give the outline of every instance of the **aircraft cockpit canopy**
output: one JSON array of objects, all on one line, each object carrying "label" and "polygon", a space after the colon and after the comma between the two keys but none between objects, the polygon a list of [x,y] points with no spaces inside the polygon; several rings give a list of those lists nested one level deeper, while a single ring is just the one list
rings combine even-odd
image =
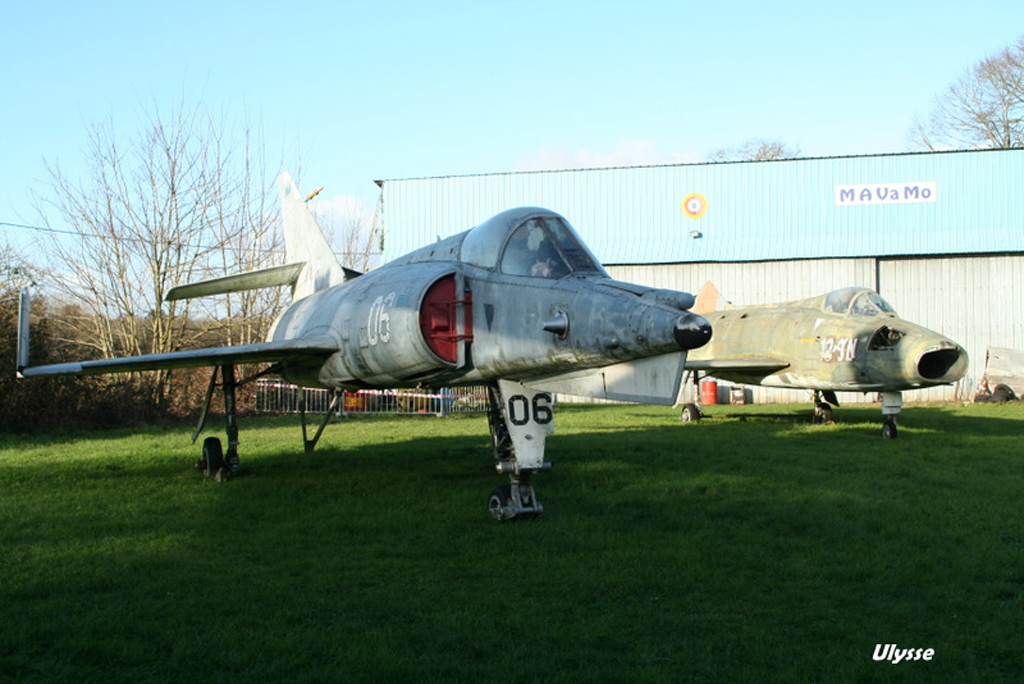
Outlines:
[{"label": "aircraft cockpit canopy", "polygon": [[599,273],[600,269],[593,258],[568,227],[566,223],[556,216],[530,218],[514,231],[507,242],[499,269],[506,274],[555,279],[561,278],[572,272],[582,272]]},{"label": "aircraft cockpit canopy", "polygon": [[826,295],[823,308],[827,312],[864,317],[872,317],[884,314],[896,315],[893,307],[874,291],[865,288],[849,287],[836,290]]},{"label": "aircraft cockpit canopy", "polygon": [[469,263],[488,268],[496,268],[506,274],[551,279],[559,279],[571,274],[587,274],[608,275],[600,264],[565,219],[551,211],[534,208],[519,208],[504,212],[469,231],[462,245],[462,258]]}]

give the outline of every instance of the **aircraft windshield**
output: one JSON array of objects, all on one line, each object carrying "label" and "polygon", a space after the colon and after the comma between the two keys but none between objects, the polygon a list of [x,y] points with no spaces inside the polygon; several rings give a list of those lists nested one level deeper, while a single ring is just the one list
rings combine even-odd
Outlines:
[{"label": "aircraft windshield", "polygon": [[844,288],[831,293],[825,298],[824,311],[863,317],[873,317],[884,313],[895,314],[895,310],[879,295],[873,291],[860,288]]},{"label": "aircraft windshield", "polygon": [[602,272],[584,246],[579,242],[570,228],[556,217],[537,217],[527,221],[513,232],[506,246],[501,263],[501,271],[509,274],[554,279],[562,278],[572,272]]}]

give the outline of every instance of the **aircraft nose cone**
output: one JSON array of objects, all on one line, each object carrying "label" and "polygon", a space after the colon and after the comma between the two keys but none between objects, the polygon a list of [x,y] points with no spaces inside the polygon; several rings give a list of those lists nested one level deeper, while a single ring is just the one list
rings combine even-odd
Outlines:
[{"label": "aircraft nose cone", "polygon": [[691,313],[685,313],[676,319],[673,335],[676,342],[682,349],[687,350],[698,348],[704,345],[712,338],[712,328],[709,322],[701,316]]}]

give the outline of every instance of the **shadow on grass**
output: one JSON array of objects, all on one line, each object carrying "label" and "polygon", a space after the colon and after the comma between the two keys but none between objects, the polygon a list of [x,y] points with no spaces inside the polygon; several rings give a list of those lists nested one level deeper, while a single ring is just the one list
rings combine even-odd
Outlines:
[{"label": "shadow on grass", "polygon": [[[1019,434],[1024,416],[1024,404],[1018,403],[1000,404],[971,404],[966,406],[949,404],[906,404],[898,418],[898,425],[953,434],[991,434],[998,435]],[[812,424],[813,412],[807,405],[753,405],[739,406],[719,405],[706,408],[710,420],[790,421],[800,424]],[[880,405],[849,404],[833,408],[834,422],[843,425],[875,425],[879,430],[884,419]]]},{"label": "shadow on grass", "polygon": [[425,680],[524,681],[633,680],[668,681],[885,679],[892,665],[871,661],[876,642],[936,649],[936,661],[905,664],[900,678],[923,681],[949,676],[1007,682],[1019,662],[1022,539],[1006,521],[1018,519],[1019,465],[1007,452],[1012,414],[907,408],[904,436],[889,444],[877,437],[875,409],[845,409],[839,426],[811,426],[788,419],[710,421],[682,426],[671,411],[654,407],[566,407],[547,446],[556,467],[536,480],[545,516],[517,524],[493,524],[484,512],[487,493],[503,479],[493,471],[483,419],[440,421],[353,419],[331,427],[316,453],[302,455],[296,423],[249,421],[243,427],[243,475],[219,484],[181,469],[180,435],[152,434],[122,453],[100,435],[79,441],[105,452],[73,463],[91,477],[54,481],[51,463],[20,464],[7,492],[0,601],[17,609],[0,628],[0,670],[23,680],[164,679],[325,681],[343,677],[364,681]]}]

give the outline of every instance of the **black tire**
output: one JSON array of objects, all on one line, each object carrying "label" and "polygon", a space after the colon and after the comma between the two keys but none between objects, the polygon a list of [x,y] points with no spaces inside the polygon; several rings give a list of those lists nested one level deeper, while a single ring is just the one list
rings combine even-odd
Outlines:
[{"label": "black tire", "polygon": [[997,384],[992,392],[990,401],[993,403],[1004,403],[1008,401],[1012,401],[1017,399],[1016,395],[1012,389],[1008,385],[1002,384]]},{"label": "black tire", "polygon": [[217,437],[207,437],[203,443],[203,459],[205,463],[205,471],[207,476],[213,476],[224,467],[223,452],[221,442]]},{"label": "black tire", "polygon": [[883,439],[896,439],[898,436],[898,430],[895,421],[891,420],[886,420],[882,429],[882,435]]},{"label": "black tire", "polygon": [[683,422],[695,422],[699,420],[701,416],[699,409],[695,404],[689,403],[684,406],[680,415],[679,420]]}]

